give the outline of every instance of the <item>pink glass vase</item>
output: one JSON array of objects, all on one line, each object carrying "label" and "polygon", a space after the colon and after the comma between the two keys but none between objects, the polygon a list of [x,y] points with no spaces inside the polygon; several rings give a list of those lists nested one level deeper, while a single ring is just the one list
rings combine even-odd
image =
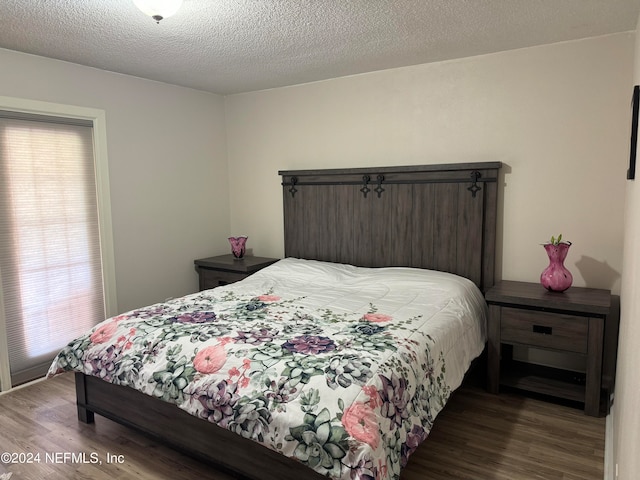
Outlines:
[{"label": "pink glass vase", "polygon": [[236,259],[240,259],[244,257],[245,253],[246,246],[247,236],[240,236],[236,237],[229,237],[228,239],[230,243],[231,247],[232,253]]},{"label": "pink glass vase", "polygon": [[541,284],[547,289],[551,291],[562,292],[569,288],[572,284],[573,278],[571,273],[564,265],[564,261],[567,255],[571,243],[567,242],[563,242],[556,245],[552,244],[545,244],[544,247],[549,259],[549,265],[542,273],[540,277]]}]

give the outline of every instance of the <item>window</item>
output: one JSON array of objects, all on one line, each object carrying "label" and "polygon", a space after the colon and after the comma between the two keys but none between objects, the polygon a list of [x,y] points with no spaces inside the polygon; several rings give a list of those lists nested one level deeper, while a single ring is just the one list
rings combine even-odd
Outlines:
[{"label": "window", "polygon": [[105,262],[104,247],[110,251],[110,230],[105,233],[101,219],[105,207],[99,193],[105,182],[96,181],[99,176],[94,151],[94,120],[47,116],[3,110],[0,114],[0,287],[1,297],[0,348],[4,339],[6,353],[0,357],[2,389],[43,376],[56,353],[71,340],[111,314],[116,302],[107,293],[113,291],[112,262]]}]

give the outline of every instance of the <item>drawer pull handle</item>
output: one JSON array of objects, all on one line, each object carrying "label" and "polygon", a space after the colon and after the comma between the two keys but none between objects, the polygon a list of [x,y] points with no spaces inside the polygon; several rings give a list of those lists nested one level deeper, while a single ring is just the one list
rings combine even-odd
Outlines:
[{"label": "drawer pull handle", "polygon": [[537,325],[533,325],[532,328],[533,332],[536,333],[547,335],[552,335],[552,327]]}]

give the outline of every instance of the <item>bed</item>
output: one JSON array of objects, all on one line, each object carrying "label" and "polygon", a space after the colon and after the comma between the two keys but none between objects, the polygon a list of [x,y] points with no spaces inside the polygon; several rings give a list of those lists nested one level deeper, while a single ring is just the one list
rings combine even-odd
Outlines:
[{"label": "bed", "polygon": [[410,455],[426,437],[435,418],[473,360],[484,348],[485,304],[480,291],[493,285],[498,171],[500,163],[488,163],[282,172],[286,258],[242,281],[137,310],[108,319],[61,351],[49,372],[75,371],[79,420],[92,423],[95,413],[148,433],[178,449],[246,477],[265,479],[329,478],[340,479],[397,478]]}]

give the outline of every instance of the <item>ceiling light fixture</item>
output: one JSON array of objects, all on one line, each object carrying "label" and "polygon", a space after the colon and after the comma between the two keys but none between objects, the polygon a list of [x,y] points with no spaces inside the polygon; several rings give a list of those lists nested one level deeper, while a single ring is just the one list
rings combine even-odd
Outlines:
[{"label": "ceiling light fixture", "polygon": [[182,4],[183,0],[133,0],[134,4],[144,13],[150,16],[158,23],[163,19],[174,15],[179,9]]}]

